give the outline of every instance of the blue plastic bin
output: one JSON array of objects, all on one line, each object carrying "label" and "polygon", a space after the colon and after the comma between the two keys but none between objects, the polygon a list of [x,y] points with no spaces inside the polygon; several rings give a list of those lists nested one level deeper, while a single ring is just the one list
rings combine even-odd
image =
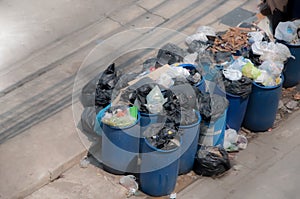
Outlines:
[{"label": "blue plastic bin", "polygon": [[286,63],[284,68],[283,70],[283,74],[285,79],[283,85],[283,87],[287,88],[292,87],[296,85],[300,82],[300,45],[293,45],[285,43],[283,44],[287,45],[290,50],[292,55],[297,59],[289,58],[287,63]]},{"label": "blue plastic bin", "polygon": [[140,183],[140,189],[145,193],[151,196],[159,197],[171,194],[174,190],[176,185],[177,177],[178,177],[179,165],[180,147],[170,150],[161,150],[154,147],[147,141],[144,137],[141,143],[141,156],[140,177],[139,175]]},{"label": "blue plastic bin", "polygon": [[125,127],[120,128],[107,125],[103,123],[102,146],[102,150],[101,159],[103,163],[103,168],[107,171],[114,174],[137,173],[139,172],[137,166],[137,162],[139,153],[140,135],[140,116],[138,113],[138,118],[136,122],[131,126]]},{"label": "blue plastic bin", "polygon": [[246,112],[243,123],[243,126],[248,129],[255,132],[261,132],[266,131],[273,126],[275,120],[279,102],[281,96],[282,88],[282,83],[284,80],[283,75],[280,85],[269,87],[262,86],[257,84],[258,83],[253,82],[252,92],[250,95],[248,104]]},{"label": "blue plastic bin", "polygon": [[233,129],[237,131],[239,131],[242,125],[243,121],[246,111],[249,99],[249,96],[245,98],[243,98],[237,95],[234,95],[230,93],[226,92],[217,86],[216,89],[216,94],[217,94],[222,96],[226,94],[226,98],[229,102],[229,105],[227,110],[226,123],[226,127],[232,128]]},{"label": "blue plastic bin", "polygon": [[226,121],[227,127],[234,129],[238,132],[240,130],[246,111],[249,99],[249,96],[245,98],[243,98],[239,96],[228,93],[226,93],[226,97],[229,102],[229,104],[227,112]]},{"label": "blue plastic bin", "polygon": [[182,137],[181,154],[179,168],[179,175],[188,173],[192,170],[194,163],[195,156],[197,152],[197,148],[198,144],[200,127],[201,117],[199,113],[200,112],[196,112],[198,119],[199,120],[195,123],[190,125],[182,126],[178,127],[182,132]]},{"label": "blue plastic bin", "polygon": [[207,123],[208,122],[201,122],[200,126],[200,130],[199,145],[210,146],[223,146],[225,133],[226,125],[226,115],[227,110],[224,111],[224,112],[216,121]]},{"label": "blue plastic bin", "polygon": [[106,111],[111,107],[111,104],[110,104],[98,112],[98,114],[96,116],[94,130],[95,131],[97,135],[102,136],[103,132],[103,126],[102,121],[101,121],[103,116],[104,116]]}]

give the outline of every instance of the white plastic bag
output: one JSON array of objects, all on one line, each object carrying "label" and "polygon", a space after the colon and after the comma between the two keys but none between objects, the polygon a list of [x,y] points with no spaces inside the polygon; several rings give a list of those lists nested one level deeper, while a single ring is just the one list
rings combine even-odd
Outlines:
[{"label": "white plastic bag", "polygon": [[150,113],[157,114],[161,112],[162,112],[163,108],[163,104],[168,100],[166,98],[165,100],[158,86],[155,86],[146,97],[147,103],[145,105],[149,111]]},{"label": "white plastic bag", "polygon": [[289,43],[290,43],[298,37],[297,35],[297,31],[298,27],[296,26],[294,22],[293,22],[287,21],[289,22],[280,22],[276,28],[275,33],[275,37],[276,39],[285,41]]},{"label": "white plastic bag", "polygon": [[157,83],[163,86],[167,89],[168,89],[172,86],[174,85],[174,80],[173,82],[172,76],[171,78],[168,74],[164,73],[160,75],[160,76],[156,81]]},{"label": "white plastic bag", "polygon": [[237,81],[241,79],[242,77],[242,72],[238,71],[240,70],[230,69],[224,69],[223,72],[224,76],[228,79],[232,81]]}]

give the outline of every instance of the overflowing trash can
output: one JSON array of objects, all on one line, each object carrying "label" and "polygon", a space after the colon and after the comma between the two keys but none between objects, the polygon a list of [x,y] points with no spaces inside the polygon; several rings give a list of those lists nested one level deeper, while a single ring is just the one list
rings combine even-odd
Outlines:
[{"label": "overflowing trash can", "polygon": [[262,86],[257,83],[253,82],[252,92],[250,96],[246,112],[243,123],[243,126],[248,129],[255,132],[261,132],[266,131],[271,128],[272,128],[275,120],[279,102],[281,95],[284,78],[285,77],[281,76],[281,84],[274,86]]},{"label": "overflowing trash can", "polygon": [[199,135],[201,118],[201,117],[198,111],[197,113],[198,121],[191,125],[179,126],[179,131],[181,131],[182,137],[182,144],[180,149],[181,151],[180,158],[179,171],[179,175],[188,173],[192,170],[198,146]]},{"label": "overflowing trash can", "polygon": [[175,188],[179,170],[179,166],[180,146],[171,146],[170,149],[159,149],[155,147],[149,143],[148,139],[145,137],[141,143],[141,158],[140,173],[139,177],[140,185],[141,190],[148,195],[157,197],[171,194]]},{"label": "overflowing trash can", "polygon": [[283,74],[285,78],[283,85],[283,87],[287,88],[295,86],[299,83],[300,83],[300,44],[296,45],[288,44],[286,43],[290,50],[292,55],[296,58],[295,59],[291,58],[289,58],[283,69]]},{"label": "overflowing trash can", "polygon": [[227,109],[217,120],[209,122],[205,122],[205,121],[201,123],[200,130],[199,142],[198,144],[202,146],[223,146],[224,140],[225,131],[226,127],[226,115]]},{"label": "overflowing trash can", "polygon": [[[128,122],[132,123],[128,125],[126,124],[121,124],[117,122],[114,124],[109,124],[103,121],[103,128],[101,154],[101,158],[103,165],[104,170],[116,174],[135,173],[137,168],[139,151],[140,139],[140,116],[141,115],[137,114],[137,118]],[[112,119],[111,121],[116,121]],[[126,121],[127,119],[122,121]]]}]

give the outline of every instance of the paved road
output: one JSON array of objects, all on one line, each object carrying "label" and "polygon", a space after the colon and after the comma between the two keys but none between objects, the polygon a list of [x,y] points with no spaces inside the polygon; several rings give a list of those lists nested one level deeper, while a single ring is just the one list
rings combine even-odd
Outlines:
[{"label": "paved road", "polygon": [[39,51],[55,42],[63,39],[67,36],[91,24],[104,18],[109,12],[126,4],[135,1],[133,0],[112,0],[108,3],[104,0],[87,0],[83,1],[77,0],[56,0],[48,1],[32,0],[28,1],[16,0],[2,0],[0,3],[0,24],[1,28],[0,35],[0,80],[2,75],[11,70],[16,70],[10,66],[15,66],[17,62],[21,62]]}]

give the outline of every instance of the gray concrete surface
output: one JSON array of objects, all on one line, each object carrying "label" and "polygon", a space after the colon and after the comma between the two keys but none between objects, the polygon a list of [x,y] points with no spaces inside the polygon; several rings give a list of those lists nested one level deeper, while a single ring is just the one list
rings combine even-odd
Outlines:
[{"label": "gray concrete surface", "polygon": [[0,91],[6,88],[9,84],[7,76],[12,77],[14,73],[22,67],[27,60],[33,59],[48,48],[62,42],[72,35],[75,34],[105,18],[108,13],[123,6],[134,2],[134,0],[114,0],[107,3],[103,0],[98,1],[92,0],[85,1],[73,0],[62,0],[48,1],[30,0],[30,4],[28,1],[12,0],[4,0],[0,2],[0,24],[1,28],[0,41]]},{"label": "gray concrete surface", "polygon": [[[228,27],[220,23],[221,18],[235,8],[240,7],[252,12],[256,6],[256,0],[229,0],[219,1],[204,0],[198,1],[194,0],[180,1],[182,0],[138,1],[113,1],[108,3],[103,1],[87,1],[83,3],[78,1],[54,1],[44,3],[32,0],[31,3],[16,1],[1,1],[1,24],[8,29],[1,30],[1,51],[4,58],[1,58],[0,79],[0,160],[0,194],[1,198],[13,198],[26,196],[43,185],[48,183],[72,166],[86,151],[81,142],[91,144],[87,137],[83,135],[78,136],[71,107],[73,86],[77,71],[84,59],[94,47],[116,33],[138,27],[152,26],[173,29],[188,34],[193,33],[199,25],[210,25],[219,30]],[[101,64],[97,71],[91,71],[93,76],[107,67]],[[129,38],[135,41],[139,38]],[[10,38],[13,34],[15,39]]]},{"label": "gray concrete surface", "polygon": [[262,133],[249,144],[248,148],[240,153],[237,159],[239,170],[237,171],[232,170],[228,175],[223,178],[214,180],[210,179],[201,180],[194,183],[178,195],[178,198],[193,198],[232,199],[238,199],[242,198],[249,199],[264,199],[268,198],[277,199],[294,199],[299,198],[300,190],[299,191],[300,176],[299,171],[300,161],[298,157],[300,154],[300,134],[298,133],[300,129],[299,120],[300,116],[300,112],[298,111],[285,121],[277,128],[270,132]]},{"label": "gray concrete surface", "polygon": [[[197,180],[182,191],[176,194],[178,199],[197,199],[201,198],[222,199],[239,199],[243,198],[248,199],[295,199],[299,198],[300,190],[299,191],[300,175],[298,171],[300,164],[299,158],[297,158],[300,154],[300,134],[298,133],[300,129],[299,123],[300,111],[297,111],[288,119],[284,123],[281,127],[275,129],[271,132],[261,133],[250,142],[246,150],[240,152],[237,157],[235,165],[225,176],[215,179],[204,177],[197,177]],[[92,161],[93,165],[91,164],[86,168],[81,168],[77,165],[62,175],[62,177],[39,190],[27,197],[27,199],[47,198],[48,199],[56,198],[60,199],[71,198],[113,198],[111,199],[125,198],[126,191],[119,183],[120,176],[112,175],[103,171],[100,166],[96,162]],[[135,198],[148,198],[142,194]]]}]

